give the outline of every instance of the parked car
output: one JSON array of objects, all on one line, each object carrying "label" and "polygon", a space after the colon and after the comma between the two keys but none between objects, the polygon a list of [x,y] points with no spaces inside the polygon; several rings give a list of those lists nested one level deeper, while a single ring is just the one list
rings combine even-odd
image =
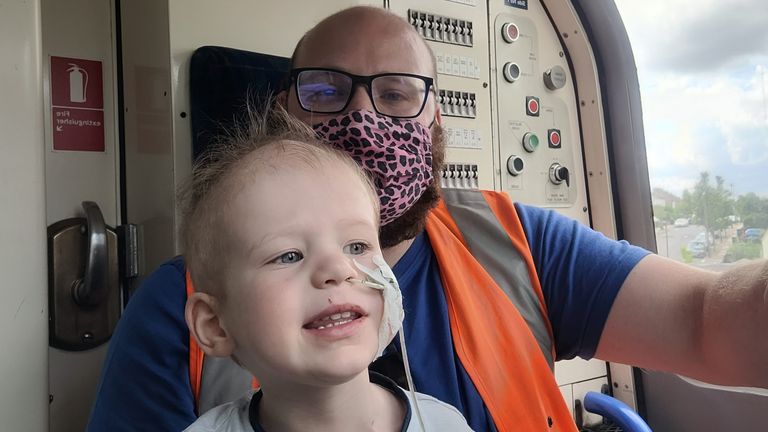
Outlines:
[{"label": "parked car", "polygon": [[689,219],[685,218],[679,218],[675,220],[673,224],[676,227],[687,227],[689,224]]},{"label": "parked car", "polygon": [[761,240],[764,233],[765,233],[765,229],[757,228],[749,228],[744,231],[744,237],[746,241],[759,241]]},{"label": "parked car", "polygon": [[693,241],[701,242],[703,243],[707,243],[711,245],[714,243],[714,239],[712,234],[710,233],[701,232],[696,235],[696,236]]},{"label": "parked car", "polygon": [[707,247],[704,241],[693,240],[688,243],[687,248],[694,258],[705,258],[707,251]]}]

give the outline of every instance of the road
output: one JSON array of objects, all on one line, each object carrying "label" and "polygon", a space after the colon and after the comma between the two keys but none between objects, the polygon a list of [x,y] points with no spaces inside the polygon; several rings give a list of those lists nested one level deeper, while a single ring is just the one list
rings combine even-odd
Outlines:
[{"label": "road", "polygon": [[[705,231],[704,227],[699,225],[691,225],[684,227],[677,227],[669,225],[665,227],[660,227],[656,229],[657,250],[660,256],[665,256],[678,261],[683,261],[681,251],[685,246],[699,234]],[[731,267],[731,265],[722,263],[722,258],[731,243],[730,234],[725,236],[722,240],[716,241],[707,257],[701,258],[694,258],[692,264],[695,266],[717,271],[726,269]]]}]

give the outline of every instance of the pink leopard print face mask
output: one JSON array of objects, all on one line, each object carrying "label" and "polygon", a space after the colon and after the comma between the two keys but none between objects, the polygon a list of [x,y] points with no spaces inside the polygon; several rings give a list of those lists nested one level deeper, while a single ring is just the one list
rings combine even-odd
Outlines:
[{"label": "pink leopard print face mask", "polygon": [[347,113],[313,126],[319,138],[348,153],[370,174],[375,185],[380,203],[380,217],[382,226],[396,219],[412,206],[421,196],[432,180],[432,148],[430,130],[411,119],[396,119],[382,116],[374,112],[362,110]]}]

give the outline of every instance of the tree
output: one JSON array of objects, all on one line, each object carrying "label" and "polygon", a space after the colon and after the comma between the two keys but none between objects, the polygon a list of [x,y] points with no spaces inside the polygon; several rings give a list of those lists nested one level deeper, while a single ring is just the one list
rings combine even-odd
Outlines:
[{"label": "tree", "polygon": [[[706,231],[713,234],[717,231],[727,228],[731,222],[727,217],[733,213],[733,203],[730,192],[726,189],[724,179],[716,175],[714,187],[710,182],[710,176],[708,172],[702,172],[692,191],[685,190],[683,193],[682,206],[686,211],[693,215],[693,222],[704,226]],[[709,247],[709,236],[705,236],[707,245]]]},{"label": "tree", "polygon": [[768,228],[768,199],[761,198],[754,193],[748,193],[748,194],[737,197],[735,204],[736,214],[739,216],[745,227],[764,228]]}]

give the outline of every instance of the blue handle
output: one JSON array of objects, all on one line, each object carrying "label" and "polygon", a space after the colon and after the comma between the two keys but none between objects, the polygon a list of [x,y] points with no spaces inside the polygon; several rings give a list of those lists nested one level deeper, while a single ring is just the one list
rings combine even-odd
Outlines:
[{"label": "blue handle", "polygon": [[628,406],[622,402],[610,396],[600,393],[591,391],[586,393],[584,400],[584,408],[589,412],[601,415],[619,426],[626,432],[653,432],[641,417]]}]

